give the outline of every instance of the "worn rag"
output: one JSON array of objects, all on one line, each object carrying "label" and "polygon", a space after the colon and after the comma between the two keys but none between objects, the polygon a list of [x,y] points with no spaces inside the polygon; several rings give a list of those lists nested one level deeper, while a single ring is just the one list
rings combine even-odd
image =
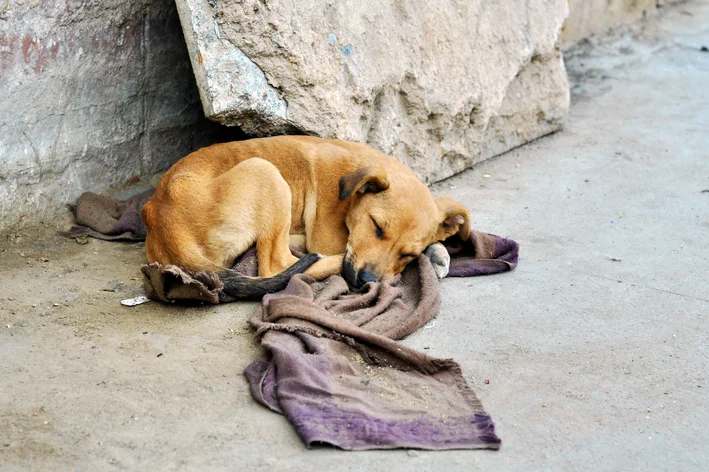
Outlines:
[{"label": "worn rag", "polygon": [[[492,420],[462,376],[460,366],[452,359],[437,359],[396,342],[428,323],[436,316],[440,305],[438,281],[428,256],[422,255],[400,275],[382,283],[368,283],[359,292],[352,292],[342,277],[333,275],[321,283],[304,274],[294,276],[284,291],[265,296],[250,321],[269,353],[269,359],[255,361],[244,370],[252,395],[259,403],[286,416],[306,445],[329,444],[348,450],[403,448],[438,449],[497,449],[501,446]],[[517,265],[518,245],[514,241],[474,231],[469,241],[453,240],[448,242],[452,276],[488,275],[513,269]],[[167,302],[181,300],[214,303],[226,302],[219,277],[211,273],[188,274],[175,266],[143,265],[146,295]],[[234,267],[248,275],[256,274],[255,252],[250,251]]]},{"label": "worn rag", "polygon": [[108,196],[89,192],[83,193],[79,198],[76,205],[71,206],[74,212],[75,224],[69,231],[60,233],[64,236],[72,238],[89,236],[105,240],[116,240],[139,241],[144,240],[147,233],[145,225],[142,220],[140,213],[144,204],[150,199],[154,189],[149,189],[126,200],[120,201]]}]

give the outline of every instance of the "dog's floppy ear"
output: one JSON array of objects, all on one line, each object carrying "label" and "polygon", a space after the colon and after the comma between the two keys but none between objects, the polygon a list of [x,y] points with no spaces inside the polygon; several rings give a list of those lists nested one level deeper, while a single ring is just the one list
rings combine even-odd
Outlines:
[{"label": "dog's floppy ear", "polygon": [[464,241],[468,240],[470,236],[470,217],[467,209],[457,202],[446,197],[436,199],[436,203],[441,213],[442,217],[437,234],[437,240],[442,241],[456,234]]},{"label": "dog's floppy ear", "polygon": [[388,175],[384,169],[380,166],[363,167],[342,177],[339,182],[339,200],[344,200],[351,196],[354,192],[365,193],[377,193],[388,189],[389,185]]}]

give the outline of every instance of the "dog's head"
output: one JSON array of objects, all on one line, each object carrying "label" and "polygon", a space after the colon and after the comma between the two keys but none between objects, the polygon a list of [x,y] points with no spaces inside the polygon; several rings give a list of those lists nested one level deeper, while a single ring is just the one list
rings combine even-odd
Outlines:
[{"label": "dog's head", "polygon": [[345,221],[349,235],[342,271],[344,278],[352,287],[360,287],[367,282],[385,280],[403,271],[407,264],[416,258],[431,244],[457,234],[464,240],[470,238],[470,219],[468,211],[460,204],[448,198],[433,199],[427,187],[413,175],[398,173],[390,176],[383,167],[374,166],[360,169],[341,177],[339,200],[353,199]]}]

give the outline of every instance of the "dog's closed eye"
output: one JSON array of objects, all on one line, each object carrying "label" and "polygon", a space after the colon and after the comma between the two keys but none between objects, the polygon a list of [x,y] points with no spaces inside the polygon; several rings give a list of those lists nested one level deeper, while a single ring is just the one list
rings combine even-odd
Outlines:
[{"label": "dog's closed eye", "polygon": [[375,228],[376,234],[379,239],[384,239],[384,233],[380,226],[379,225],[374,218],[370,216],[371,220],[373,223]]},{"label": "dog's closed eye", "polygon": [[414,254],[405,253],[400,255],[400,259],[404,260],[408,259],[410,260],[418,257]]}]

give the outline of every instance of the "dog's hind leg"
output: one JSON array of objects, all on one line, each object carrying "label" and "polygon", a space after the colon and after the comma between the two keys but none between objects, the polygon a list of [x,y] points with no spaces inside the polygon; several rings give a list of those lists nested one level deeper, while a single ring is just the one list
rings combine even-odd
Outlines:
[{"label": "dog's hind leg", "polygon": [[289,234],[291,222],[291,196],[289,186],[283,181],[286,188],[272,203],[274,206],[269,228],[259,233],[256,243],[259,266],[259,276],[268,277],[278,273],[295,263],[298,259],[292,255],[289,246]]},{"label": "dog's hind leg", "polygon": [[303,253],[307,253],[306,242],[306,236],[302,234],[291,234],[289,237],[289,246],[294,249]]},{"label": "dog's hind leg", "polygon": [[217,210],[222,222],[215,234],[222,246],[230,241],[230,247],[241,252],[228,255],[232,260],[252,244],[256,243],[259,270],[258,277],[270,277],[283,271],[298,260],[289,250],[289,235],[291,223],[291,189],[274,165],[260,158],[252,158],[242,162],[217,178],[216,186],[219,193],[215,200],[219,202]]},{"label": "dog's hind leg", "polygon": [[339,254],[337,255],[327,256],[316,262],[305,271],[306,274],[310,275],[317,280],[323,280],[329,276],[341,273],[344,256],[344,254]]},{"label": "dog's hind leg", "polygon": [[[332,275],[341,273],[344,254],[338,254],[323,257],[323,258],[316,262],[304,272],[318,280],[323,280]],[[296,235],[290,234],[289,241],[290,248],[305,253],[307,252],[306,246],[306,235]]]}]

